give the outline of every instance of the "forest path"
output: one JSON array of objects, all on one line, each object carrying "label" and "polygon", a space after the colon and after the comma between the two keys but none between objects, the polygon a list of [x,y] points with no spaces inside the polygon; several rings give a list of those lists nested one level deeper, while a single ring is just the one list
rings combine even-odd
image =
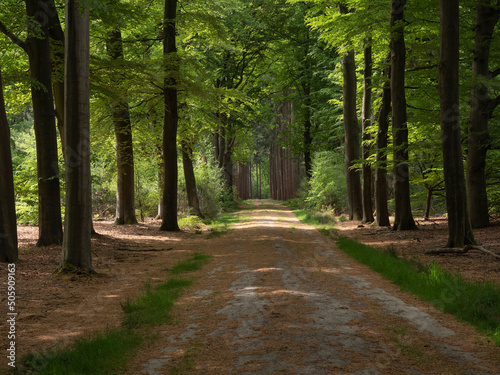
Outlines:
[{"label": "forest path", "polygon": [[174,322],[159,328],[159,339],[137,355],[129,370],[130,374],[382,374],[500,374],[499,349],[483,343],[475,331],[406,294],[364,266],[358,264],[336,248],[334,241],[322,235],[312,227],[302,224],[288,208],[273,203],[257,201],[239,214],[243,217],[230,233],[214,238],[197,241],[193,250],[213,255],[211,262],[196,273],[194,285],[185,292],[174,312]]}]

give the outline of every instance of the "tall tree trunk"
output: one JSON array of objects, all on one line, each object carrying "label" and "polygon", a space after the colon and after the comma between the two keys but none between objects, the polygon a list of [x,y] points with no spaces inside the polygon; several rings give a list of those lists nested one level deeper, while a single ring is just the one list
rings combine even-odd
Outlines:
[{"label": "tall tree trunk", "polygon": [[448,218],[449,237],[447,247],[462,247],[469,244],[475,244],[468,215],[462,152],[459,107],[459,0],[440,0],[440,32],[441,46],[439,70],[440,109],[441,117],[441,132],[445,186]]},{"label": "tall tree trunk", "polygon": [[62,225],[57,144],[57,139],[52,90],[50,44],[48,23],[45,19],[45,2],[34,0],[26,0],[27,16],[33,20],[29,24],[27,43],[31,78],[37,82],[31,87],[37,155],[37,172],[39,204],[39,238],[36,246],[44,246],[54,244],[60,244],[62,240]]},{"label": "tall tree trunk", "polygon": [[391,109],[390,66],[384,70],[383,75],[386,79],[383,85],[381,102],[377,118],[378,125],[376,161],[377,161],[375,173],[375,194],[376,216],[376,223],[380,226],[390,226],[388,206],[387,202],[388,200],[387,162],[388,131],[389,125],[388,117]]},{"label": "tall tree trunk", "polygon": [[416,228],[411,209],[410,192],[408,157],[408,134],[405,89],[405,67],[406,53],[404,35],[404,8],[407,0],[392,0],[391,17],[391,86],[393,141],[394,149],[394,166],[393,170],[394,176],[395,214],[394,230],[411,230]]},{"label": "tall tree trunk", "polygon": [[86,273],[93,272],[91,258],[91,242],[92,220],[90,156],[90,99],[89,76],[89,9],[76,0],[67,0],[66,4],[65,77],[65,135],[66,155],[65,159],[66,169],[66,198],[65,227],[62,250],[61,269],[76,268]]},{"label": "tall tree trunk", "polygon": [[[117,195],[115,224],[121,225],[126,224],[137,224],[137,219],[135,213],[134,157],[133,152],[132,129],[131,125],[129,107],[128,103],[123,98],[118,98],[113,105],[113,117],[116,147],[117,177]],[[108,34],[107,47],[108,55],[113,62],[118,63],[124,60],[122,37],[120,29],[113,29]],[[116,86],[120,86],[119,77],[114,77]]]},{"label": "tall tree trunk", "polygon": [[311,156],[312,140],[311,130],[312,126],[311,119],[311,109],[312,103],[310,95],[310,84],[306,83],[304,86],[304,106],[305,104],[304,113],[304,137],[303,135],[304,143],[304,162],[306,177],[309,181],[312,175],[312,160]]},{"label": "tall tree trunk", "polygon": [[362,154],[363,158],[362,173],[363,185],[362,183],[363,205],[363,223],[370,223],[374,221],[372,200],[373,182],[373,172],[371,167],[367,160],[370,156],[372,149],[367,143],[370,141],[371,137],[369,133],[369,129],[372,124],[371,106],[372,90],[372,55],[371,38],[365,41],[364,56],[364,90],[362,112]]},{"label": "tall tree trunk", "polygon": [[18,261],[18,247],[16,218],[14,188],[10,138],[10,131],[6,115],[1,72],[0,67],[0,197],[2,197],[2,203],[0,206],[0,262],[12,263]]},{"label": "tall tree trunk", "polygon": [[164,216],[160,230],[165,231],[179,231],[177,219],[177,202],[178,180],[177,151],[177,144],[176,140],[177,136],[178,120],[177,76],[179,73],[179,67],[176,44],[176,22],[177,0],[165,0],[164,25],[164,33],[163,48],[165,68],[164,97],[165,110],[163,134],[163,149],[165,168],[165,175],[163,196],[164,212]]},{"label": "tall tree trunk", "polygon": [[489,225],[489,217],[485,170],[487,151],[490,143],[488,123],[494,109],[499,104],[489,97],[489,89],[485,82],[491,78],[489,62],[492,37],[494,29],[500,18],[500,11],[497,6],[491,5],[491,0],[477,0],[476,5],[476,15],[474,51],[472,70],[473,85],[471,91],[471,104],[468,131],[468,144],[466,170],[467,196],[471,222],[473,228],[481,228]]},{"label": "tall tree trunk", "polygon": [[57,10],[55,5],[54,0],[48,0],[48,9],[49,31],[52,55],[52,76],[53,92],[55,108],[55,113],[61,142],[62,154],[65,155],[64,142],[64,52],[64,32],[62,29]]},{"label": "tall tree trunk", "polygon": [[343,88],[343,110],[345,137],[346,173],[348,195],[349,211],[349,216],[350,220],[362,220],[363,216],[362,197],[362,191],[359,171],[353,168],[355,161],[359,159],[359,130],[356,107],[356,69],[354,51],[353,49],[343,56],[342,60],[343,74],[344,79]]},{"label": "tall tree trunk", "polygon": [[201,218],[203,218],[200,208],[199,200],[197,190],[193,164],[193,157],[192,146],[185,140],[181,140],[181,146],[183,161],[183,167],[186,186],[187,195],[188,201],[188,205],[191,209],[191,214],[195,215]]}]

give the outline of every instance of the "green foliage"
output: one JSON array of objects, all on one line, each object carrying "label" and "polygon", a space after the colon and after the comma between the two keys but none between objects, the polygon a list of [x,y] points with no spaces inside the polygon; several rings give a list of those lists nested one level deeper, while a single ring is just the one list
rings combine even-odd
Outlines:
[{"label": "green foliage", "polygon": [[338,152],[324,151],[314,154],[312,170],[312,176],[309,182],[310,188],[306,200],[308,208],[314,208],[319,209],[324,208],[334,210],[337,212],[341,212],[345,210],[347,206],[346,197],[347,197],[345,176],[345,164]]},{"label": "green foliage", "polygon": [[380,251],[347,238],[341,238],[338,242],[339,248],[358,261],[368,266],[402,288],[402,290],[408,291],[429,302],[446,312],[451,314],[462,320],[471,324],[490,337],[500,347],[500,285],[487,282],[468,282],[459,275],[454,275],[438,266],[434,263],[426,268],[416,263],[406,260],[397,258],[393,253]]},{"label": "green foliage", "polygon": [[[201,213],[208,219],[213,219],[219,214],[223,207],[223,199],[225,198],[224,183],[221,170],[216,164],[211,154],[207,156],[197,152],[194,156],[193,164]],[[187,202],[187,196],[184,175],[182,169],[182,164],[179,164],[179,190],[178,195],[179,207],[179,211],[187,215],[189,214],[189,208]]]}]

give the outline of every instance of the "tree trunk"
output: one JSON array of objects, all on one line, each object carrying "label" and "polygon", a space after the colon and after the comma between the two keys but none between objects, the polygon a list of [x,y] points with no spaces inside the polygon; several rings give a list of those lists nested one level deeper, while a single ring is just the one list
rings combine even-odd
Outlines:
[{"label": "tree trunk", "polygon": [[359,159],[359,130],[356,107],[356,69],[354,51],[353,49],[343,56],[342,61],[344,82],[343,85],[343,108],[345,139],[346,173],[348,195],[349,211],[349,216],[350,220],[362,220],[363,216],[362,197],[362,193],[360,177],[360,172],[353,168],[355,161]]},{"label": "tree trunk", "polygon": [[490,143],[488,123],[493,111],[491,107],[493,101],[489,98],[489,89],[485,82],[490,77],[489,62],[492,37],[495,26],[499,22],[500,13],[499,9],[491,5],[491,0],[477,0],[476,5],[476,15],[474,52],[472,68],[473,85],[471,89],[471,104],[468,131],[468,144],[466,169],[467,177],[467,197],[471,223],[473,228],[481,228],[489,225],[489,215],[485,171],[487,151]]},{"label": "tree trunk", "polygon": [[164,169],[165,165],[162,156],[161,159],[158,163],[158,191],[160,192],[159,197],[158,210],[157,219],[163,220],[164,216],[163,192],[164,190],[165,174]]},{"label": "tree trunk", "polygon": [[366,143],[370,141],[371,137],[369,133],[369,129],[372,124],[371,106],[372,88],[372,55],[371,38],[365,42],[364,55],[364,89],[362,113],[362,154],[363,158],[362,175],[363,183],[362,187],[363,201],[363,223],[371,223],[374,221],[372,200],[373,180],[373,174],[372,169],[367,160],[370,156],[372,148]]},{"label": "tree trunk", "polygon": [[29,24],[28,36],[27,40],[30,69],[30,76],[36,83],[31,86],[37,156],[37,171],[39,206],[39,238],[36,246],[45,246],[53,244],[60,244],[62,240],[62,227],[60,193],[56,127],[52,91],[50,43],[48,23],[39,14],[45,14],[44,3],[36,0],[26,0],[26,8],[28,17],[32,18],[33,22]]},{"label": "tree trunk", "polygon": [[375,193],[376,215],[376,223],[380,226],[389,226],[390,224],[387,200],[388,202],[387,163],[388,129],[389,125],[388,118],[391,108],[390,67],[385,69],[383,75],[387,78],[383,85],[381,102],[377,118],[378,125],[376,158],[377,164],[375,172]]},{"label": "tree trunk", "polygon": [[61,142],[62,154],[65,155],[64,142],[64,52],[64,32],[62,29],[57,10],[55,5],[54,0],[49,0],[48,3],[49,31],[52,54],[52,75],[53,93],[55,108],[55,114]]},{"label": "tree trunk", "polygon": [[430,216],[430,213],[432,198],[434,190],[433,187],[429,186],[426,186],[427,190],[426,201],[426,207],[424,216],[425,220],[428,220]]},{"label": "tree trunk", "polygon": [[404,35],[404,8],[407,0],[392,0],[391,17],[391,86],[393,141],[394,149],[394,165],[393,169],[394,177],[395,213],[394,230],[411,230],[416,228],[411,209],[410,192],[408,157],[408,135],[405,90],[405,67],[406,53]]},{"label": "tree trunk", "polygon": [[191,214],[195,215],[201,218],[203,218],[200,208],[198,195],[196,185],[196,181],[194,172],[193,161],[192,159],[193,157],[192,147],[186,140],[181,141],[181,146],[183,161],[183,167],[186,186],[187,195],[188,201],[188,205],[191,209]]},{"label": "tree trunk", "polygon": [[3,85],[0,67],[0,197],[2,197],[2,203],[0,206],[0,262],[12,263],[18,261],[18,247],[16,218],[14,188],[10,138],[10,131],[7,119],[3,94]]},{"label": "tree trunk", "polygon": [[305,95],[304,104],[305,105],[304,112],[304,162],[306,177],[309,181],[312,175],[312,160],[311,156],[312,140],[311,130],[312,126],[311,121],[311,101],[310,84],[306,83],[304,86],[304,97]]},{"label": "tree trunk", "polygon": [[86,273],[93,272],[91,261],[91,242],[92,220],[90,154],[90,99],[89,76],[89,10],[77,0],[67,0],[66,4],[65,77],[65,139],[66,155],[65,159],[66,171],[66,198],[65,227],[62,250],[61,269],[70,271],[75,268]]},{"label": "tree trunk", "polygon": [[448,218],[449,237],[446,248],[461,247],[475,243],[468,215],[463,164],[463,157],[461,143],[461,135],[459,109],[459,0],[440,0],[440,28],[441,48],[439,70],[440,109],[441,117],[441,132],[445,186]]},{"label": "tree trunk", "polygon": [[163,134],[163,149],[165,169],[164,191],[163,192],[164,215],[160,230],[165,231],[179,231],[177,219],[177,201],[178,179],[177,152],[177,144],[176,142],[178,123],[177,77],[179,73],[179,67],[176,44],[176,22],[177,0],[165,0],[163,49],[165,67],[164,98],[165,110]]},{"label": "tree trunk", "polygon": [[[113,117],[116,147],[117,177],[117,195],[115,224],[121,225],[126,224],[137,224],[137,219],[135,213],[135,209],[134,158],[133,151],[132,130],[130,118],[129,105],[125,100],[117,99],[113,105]],[[108,55],[113,62],[118,63],[124,59],[122,38],[120,29],[113,29],[108,34],[107,47]],[[120,86],[119,77],[114,77],[116,86]]]}]

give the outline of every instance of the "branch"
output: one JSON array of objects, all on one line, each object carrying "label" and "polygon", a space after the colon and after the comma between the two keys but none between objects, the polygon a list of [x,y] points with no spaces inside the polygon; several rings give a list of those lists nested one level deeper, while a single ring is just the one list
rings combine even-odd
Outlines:
[{"label": "branch", "polygon": [[420,66],[416,67],[412,69],[408,69],[407,71],[409,72],[413,72],[423,70],[428,70],[438,68],[438,64],[432,64],[434,65]]},{"label": "branch", "polygon": [[496,77],[500,74],[500,68],[498,68],[492,71],[489,71],[489,74],[488,79],[490,79],[490,80]]},{"label": "branch", "polygon": [[0,32],[1,32],[7,36],[11,41],[20,47],[27,52],[28,43],[25,41],[23,41],[7,29],[5,25],[0,21]]},{"label": "branch", "polygon": [[491,118],[493,117],[493,113],[497,106],[500,105],[500,96],[498,96],[494,98],[489,100],[487,106],[486,111],[488,115],[488,118],[492,119]]}]

